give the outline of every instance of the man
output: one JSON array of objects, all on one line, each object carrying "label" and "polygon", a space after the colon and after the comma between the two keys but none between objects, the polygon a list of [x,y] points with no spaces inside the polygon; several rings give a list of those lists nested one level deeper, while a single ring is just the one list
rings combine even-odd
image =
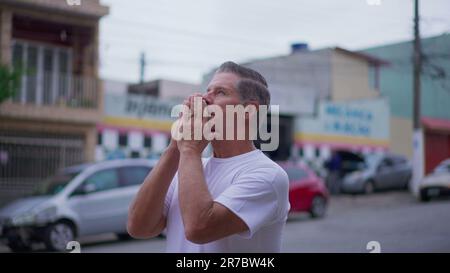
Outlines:
[{"label": "man", "polygon": [[[205,139],[197,140],[172,140],[156,166],[147,177],[130,208],[128,224],[128,231],[134,238],[147,238],[159,235],[166,227],[167,245],[167,252],[279,252],[281,248],[281,237],[289,209],[288,194],[288,177],[284,170],[255,148],[247,132],[245,140],[212,140],[213,156],[203,161],[200,156],[208,143]],[[270,97],[265,79],[257,72],[231,62],[226,62],[219,67],[209,85],[206,93],[202,97],[206,104],[220,106],[224,111],[227,105],[253,105],[257,108],[262,105],[269,105]],[[200,95],[194,95],[184,102],[189,107],[193,107],[193,99]]]},{"label": "man", "polygon": [[342,159],[340,155],[337,151],[333,150],[332,154],[330,158],[325,164],[325,166],[328,170],[328,174],[326,179],[328,190],[329,188],[330,193],[335,194],[339,194],[341,185],[342,176]]}]

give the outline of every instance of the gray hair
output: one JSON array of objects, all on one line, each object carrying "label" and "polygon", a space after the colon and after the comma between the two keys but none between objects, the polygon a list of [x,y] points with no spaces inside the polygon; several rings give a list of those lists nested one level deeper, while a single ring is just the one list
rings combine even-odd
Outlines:
[{"label": "gray hair", "polygon": [[270,94],[268,89],[263,85],[256,81],[248,79],[243,79],[238,82],[237,86],[237,90],[243,102],[253,101],[257,101],[260,105],[270,105]]},{"label": "gray hair", "polygon": [[242,100],[245,102],[253,100],[257,101],[261,105],[270,105],[270,95],[267,82],[261,74],[254,70],[240,65],[230,61],[224,63],[217,69],[216,73],[232,73],[242,78],[237,84],[236,88]]}]

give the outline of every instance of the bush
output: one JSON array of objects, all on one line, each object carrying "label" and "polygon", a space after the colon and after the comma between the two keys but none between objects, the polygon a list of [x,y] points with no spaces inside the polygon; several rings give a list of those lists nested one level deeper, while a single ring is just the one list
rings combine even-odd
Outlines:
[{"label": "bush", "polygon": [[21,78],[21,72],[17,69],[10,69],[9,67],[2,65],[0,65],[0,103],[1,103],[7,99],[14,96],[18,91],[20,86]]}]

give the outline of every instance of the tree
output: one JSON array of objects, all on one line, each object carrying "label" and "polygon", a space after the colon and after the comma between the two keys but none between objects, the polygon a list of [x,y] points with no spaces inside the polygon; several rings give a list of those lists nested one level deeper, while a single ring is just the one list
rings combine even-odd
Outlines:
[{"label": "tree", "polygon": [[16,69],[12,69],[6,66],[2,65],[0,65],[0,104],[7,99],[14,96],[18,91],[20,86],[21,78],[21,74],[20,70]]}]

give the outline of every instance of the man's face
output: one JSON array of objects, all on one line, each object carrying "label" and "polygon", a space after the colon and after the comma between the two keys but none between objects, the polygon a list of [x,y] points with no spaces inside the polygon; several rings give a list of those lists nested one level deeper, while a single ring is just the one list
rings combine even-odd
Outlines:
[{"label": "man's face", "polygon": [[225,139],[227,130],[230,130],[229,126],[233,127],[234,134],[233,139],[236,139],[236,135],[238,127],[242,127],[241,130],[246,130],[243,126],[238,126],[236,122],[237,118],[236,114],[232,114],[233,119],[227,123],[227,119],[226,106],[234,106],[242,104],[238,91],[236,89],[237,84],[240,79],[240,77],[232,73],[223,72],[225,73],[216,73],[208,86],[207,92],[203,97],[208,105],[212,105],[219,106],[222,110],[222,126],[216,128],[214,125],[213,129],[216,133],[220,133]]},{"label": "man's face", "polygon": [[203,97],[206,101],[208,105],[217,105],[221,107],[225,112],[225,105],[237,105],[241,103],[240,97],[236,89],[237,84],[240,79],[240,77],[232,73],[223,72],[225,73],[216,73],[208,86],[206,94],[205,93]]}]

